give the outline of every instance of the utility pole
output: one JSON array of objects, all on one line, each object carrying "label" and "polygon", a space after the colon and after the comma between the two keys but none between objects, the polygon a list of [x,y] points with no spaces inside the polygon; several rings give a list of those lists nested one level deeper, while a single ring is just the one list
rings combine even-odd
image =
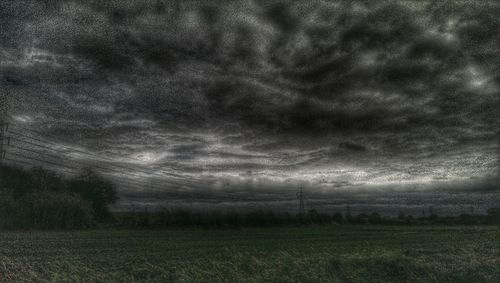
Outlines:
[{"label": "utility pole", "polygon": [[346,217],[350,217],[351,215],[351,208],[348,204],[346,207]]},{"label": "utility pole", "polygon": [[300,190],[297,194],[297,198],[299,199],[299,215],[303,215],[305,212],[304,202],[305,196],[304,197],[302,186],[301,186]]},{"label": "utility pole", "polygon": [[194,196],[192,192],[189,195],[189,208],[190,212],[193,212],[193,206]]},{"label": "utility pole", "polygon": [[473,215],[474,215],[474,208],[471,204],[470,209],[470,214]]},{"label": "utility pole", "polygon": [[[144,205],[144,212],[148,213],[148,205],[149,205],[146,200],[148,195],[148,191],[147,193],[145,189],[143,189],[143,193],[142,197]],[[153,180],[151,179],[150,178],[148,184],[147,188],[149,189],[149,193],[153,191]]]},{"label": "utility pole", "polygon": [[5,159],[6,152],[4,148],[4,145],[9,145],[10,143],[10,138],[6,137],[6,133],[8,130],[8,123],[3,123],[1,120],[0,123],[0,163],[2,163],[3,159]]},{"label": "utility pole", "polygon": [[0,121],[0,162],[1,164],[3,160],[5,156],[5,155],[3,147],[4,139],[4,125],[2,121]]}]

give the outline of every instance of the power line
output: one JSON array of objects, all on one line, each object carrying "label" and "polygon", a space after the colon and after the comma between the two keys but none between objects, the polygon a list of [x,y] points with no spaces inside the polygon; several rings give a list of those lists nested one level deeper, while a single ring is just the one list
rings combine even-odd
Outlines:
[{"label": "power line", "polygon": [[[111,181],[119,185],[124,186],[128,186],[133,185],[138,186],[142,189],[148,187],[145,183],[138,180],[130,179],[126,180],[122,179],[125,177],[120,177],[108,172],[102,173],[109,176]],[[210,199],[240,200],[242,198],[218,195],[214,196],[210,195],[202,195],[198,193],[197,194],[198,197],[202,197]],[[164,183],[172,184],[174,183],[168,180],[163,180],[158,183],[155,184],[151,183],[150,184],[151,189],[165,190]],[[47,153],[43,153],[13,145],[10,146],[22,150],[27,150],[33,153],[48,156],[54,158],[53,156]],[[39,162],[48,163],[55,166],[67,166],[60,163],[55,163],[44,160],[43,161],[37,158],[29,157],[29,159],[35,160]],[[69,161],[79,165],[84,166],[80,162],[73,160]],[[100,168],[108,170],[112,170],[114,169],[101,167]],[[123,173],[122,171],[114,170],[114,171],[119,173]],[[72,167],[73,170],[77,170],[76,168]],[[25,164],[34,165],[24,162]],[[27,158],[29,156],[21,156]],[[11,161],[16,162],[16,159]],[[19,153],[15,155],[20,155]],[[134,172],[131,173],[134,174]]]},{"label": "power line", "polygon": [[[15,145],[10,145],[11,147],[22,151],[26,151],[32,153],[56,159],[62,159],[58,157],[60,156],[55,157],[55,156],[45,152],[40,152]],[[112,168],[108,168],[104,167],[94,164],[90,166],[103,170],[108,172],[100,172],[106,175],[111,175],[114,179],[118,177],[107,171],[112,171],[117,173],[124,174],[123,170],[119,170]],[[56,166],[69,167],[60,163],[56,163],[45,160],[42,161],[41,159],[30,157],[23,155],[22,158],[29,158],[36,161],[41,162],[48,163],[52,165]],[[171,180],[163,180],[161,185],[157,183],[156,185],[160,186],[166,183],[172,185],[180,185],[180,182],[175,182]],[[81,162],[74,160],[65,160],[68,162],[74,163],[82,167],[89,166],[88,164],[84,164]],[[137,180],[136,184],[143,186],[144,184]],[[21,156],[19,153],[14,153],[14,152],[10,154]],[[120,180],[112,180],[116,183],[120,183]],[[129,174],[135,174],[137,177],[137,173],[133,172],[129,172]],[[77,170],[76,168],[72,167],[72,169]],[[155,187],[153,188],[157,189],[160,187]],[[81,171],[81,168],[77,169]],[[139,177],[143,177],[140,174]],[[162,186],[161,189],[165,189]],[[131,182],[130,180],[127,182]],[[56,151],[58,150],[53,150]]]},{"label": "power line", "polygon": [[[11,144],[9,147],[11,147],[21,151],[24,151],[32,153],[39,155],[43,155],[44,156],[61,160],[64,160],[58,156],[53,155],[55,154],[50,154],[46,152],[42,152],[36,151],[35,150]],[[75,163],[81,166],[85,166],[88,164],[81,164],[83,163],[75,160],[65,160],[63,161],[68,161],[74,163]],[[103,170],[112,170],[111,168],[107,168],[92,164],[94,165],[91,166],[99,168]]]},{"label": "power line", "polygon": [[[41,137],[44,136],[54,137],[57,142],[64,143],[64,142],[59,140],[58,138],[53,135],[47,134],[45,133],[43,134],[37,131],[30,129],[17,125],[14,124],[13,126],[24,130],[32,132],[36,134],[42,139],[46,141],[54,144],[58,146],[63,146],[65,145],[57,144],[44,138]],[[79,149],[70,148],[70,150],[78,152],[95,156],[95,157],[107,159],[110,161],[116,162],[116,160],[109,159],[104,156],[98,155],[91,152],[87,152],[78,150]],[[119,157],[128,159],[141,162],[142,160],[130,157],[119,156]],[[69,147],[67,146],[65,146],[65,147]],[[43,142],[45,141],[40,141]]]},{"label": "power line", "polygon": [[35,161],[51,165],[55,166],[64,167],[70,169],[79,171],[81,169],[65,165],[52,162],[32,157],[27,156],[17,153],[13,152],[9,152],[8,155],[11,155],[16,156],[21,158]]},{"label": "power line", "polygon": [[[131,168],[131,167],[116,165],[118,164],[108,164],[106,165],[122,168],[127,170],[131,170],[133,172],[126,172],[128,173],[137,175],[141,177],[145,176],[138,175],[137,171],[138,172],[149,175],[153,175],[164,178],[167,176],[155,172],[147,171],[143,171],[146,169]],[[63,151],[37,144],[38,143],[29,142],[16,137],[12,137],[12,139],[22,143],[24,143],[41,148],[58,153],[66,155],[68,153]],[[114,171],[120,173],[124,173],[123,170],[119,170],[112,168],[99,166],[94,163],[90,166],[98,167],[102,170],[109,171]],[[169,181],[163,180],[175,185],[185,185],[185,183],[180,183],[173,180],[167,180]],[[77,160],[72,159],[71,162],[78,163],[81,165],[81,162],[75,161]],[[38,154],[46,154],[48,153],[43,153],[35,152]],[[85,154],[89,154],[90,153],[81,152]],[[190,182],[195,183],[201,184],[198,182]],[[87,163],[85,166],[89,166]],[[98,162],[98,160],[94,160]]]},{"label": "power line", "polygon": [[17,165],[17,163],[22,164],[29,166],[33,166],[33,164],[31,163],[19,160],[14,160],[6,157],[4,160],[16,163]]},{"label": "power line", "polygon": [[[107,168],[97,165],[81,164],[83,163],[73,160],[68,161],[76,164],[80,166],[79,170],[87,166],[91,166],[92,168],[96,168],[106,171],[104,172],[99,172],[102,174],[106,175],[110,175],[114,178],[116,178],[119,176],[113,175],[108,171],[111,171],[117,173],[124,174],[124,172],[113,168]],[[20,150],[31,152],[36,154],[41,155],[47,156],[53,158],[57,158],[47,153],[42,153],[27,149],[15,146],[11,146]],[[44,161],[45,163],[49,163],[53,165],[58,164],[58,166],[68,167],[67,166],[60,163],[55,163],[45,160]],[[174,182],[170,180],[166,180],[163,182],[172,185],[179,185],[179,183],[178,182]],[[36,161],[43,162],[39,159],[30,157],[31,159],[35,159]],[[20,155],[13,152],[8,154],[18,155]],[[129,172],[129,174],[138,174],[134,172],[133,172]],[[22,157],[27,158],[27,155]],[[119,181],[114,181],[117,182]]]},{"label": "power line", "polygon": [[[56,141],[62,143],[66,143],[62,141],[61,141],[56,137],[54,135],[46,134],[47,133],[43,134],[42,133],[35,130],[24,127],[14,124],[12,126],[22,129],[26,131],[30,131],[35,133],[39,136],[38,141],[51,143],[57,146],[61,146],[66,148],[67,150],[74,151],[80,153],[94,156],[100,159],[105,159],[112,162],[116,162],[116,160],[114,160],[105,156],[100,155],[87,151],[83,151],[64,145],[55,143],[45,138],[40,137],[45,136],[54,137]],[[112,154],[121,158],[142,162],[142,160],[135,158],[127,156],[127,157],[117,154]],[[170,174],[177,177],[184,178],[185,176],[173,173],[167,172],[163,172],[166,174]],[[25,137],[35,139],[35,138],[25,135],[23,136]],[[133,164],[136,166],[140,166],[141,165]],[[157,165],[153,165],[154,167],[159,166]],[[11,132],[13,131],[8,131]],[[12,132],[15,133],[17,132]]]},{"label": "power line", "polygon": [[[25,151],[33,153],[40,155],[43,155],[48,157],[53,158],[61,159],[60,156],[55,156],[53,153],[52,155],[48,153],[44,152],[40,152],[30,149],[14,145],[10,145],[10,147],[23,151]],[[95,164],[91,164],[92,167],[107,171],[114,171],[119,173],[123,173],[124,172],[113,168],[108,168],[100,166]],[[81,166],[90,166],[87,164],[83,164],[83,162],[74,160],[66,160],[73,163],[76,163]]]},{"label": "power line", "polygon": [[45,155],[50,156],[49,154],[40,152],[30,149],[22,147],[12,144],[8,146],[11,148],[14,148],[20,150],[29,152],[41,155]]},{"label": "power line", "polygon": [[[59,172],[60,171],[64,171],[73,174],[75,174],[75,172],[66,170],[59,168],[61,167],[72,170],[79,171],[81,170],[81,168],[77,168],[66,165],[59,163],[52,162],[45,160],[40,159],[29,156],[24,155],[14,152],[9,152],[9,155],[11,155],[19,157],[23,159],[35,161],[45,164],[58,167]],[[16,163],[21,163],[30,166],[37,166],[37,164],[32,164],[34,163],[27,162],[24,160],[16,160],[8,158],[5,159]],[[119,183],[118,184],[123,181],[121,180],[111,180],[115,183]],[[124,182],[130,183],[130,181],[126,181]],[[108,172],[103,174],[108,175]],[[141,185],[143,185],[139,183],[135,184]]]},{"label": "power line", "polygon": [[[19,136],[34,140],[43,143],[50,143],[56,146],[65,148],[66,150],[71,152],[75,152],[91,156],[98,157],[96,158],[107,160],[111,162],[117,162],[117,161],[102,155],[98,155],[94,153],[80,150],[64,145],[58,144],[51,141],[45,139],[37,138],[9,130],[9,133]],[[162,176],[155,172],[146,172],[142,171],[143,173],[155,175],[162,177],[166,177],[163,175],[170,175],[171,177],[175,177],[183,179],[185,178],[185,176],[169,172],[165,172],[162,168],[161,171]],[[117,164],[113,164],[113,166],[135,171],[146,170],[150,170],[152,169],[147,169],[142,166],[135,164],[131,166],[142,167],[142,169],[134,168],[122,165]],[[63,151],[58,150],[41,145],[30,142],[28,142],[21,140],[21,142],[25,142],[35,146],[42,147],[49,150],[60,152],[62,153]],[[138,161],[140,160],[127,157],[120,156],[120,158],[126,158]],[[201,183],[197,181],[192,181],[191,179],[191,183],[196,183],[205,185],[205,183]],[[63,152],[66,154],[69,152]],[[21,139],[16,138],[17,140]]]},{"label": "power line", "polygon": [[[16,137],[10,137],[14,140],[23,143],[31,145],[37,147],[41,148],[58,153],[63,154],[68,153],[59,150],[34,143],[23,140]],[[43,153],[35,151],[31,149],[26,149],[28,148],[21,147],[14,145],[9,145],[12,147],[22,150],[28,151],[39,154],[50,155],[47,153]],[[102,169],[111,170],[113,170],[112,169],[101,167]],[[72,159],[71,161],[74,162],[79,162],[77,161]],[[131,168],[125,168],[131,170],[133,169]],[[115,166],[117,165],[113,165],[111,166]],[[92,165],[95,166],[95,164]]]},{"label": "power line", "polygon": [[[245,201],[252,201],[253,199],[244,198],[224,195],[219,195],[215,194],[213,195],[196,193],[196,199],[200,199],[222,201],[232,201],[236,202]],[[71,170],[79,170],[73,167],[68,167],[64,165],[43,160],[15,153],[9,153],[9,155],[17,156],[24,159],[37,161],[38,162],[55,166],[61,167],[63,166]],[[125,187],[140,189],[145,189],[148,185],[144,183],[122,180],[111,180],[114,182]],[[180,199],[186,199],[186,195],[189,195],[189,193],[177,192],[163,192],[162,195],[170,197],[177,197]],[[30,166],[36,166],[32,163],[22,160],[6,158],[5,160],[16,163],[24,164]],[[70,174],[75,174],[75,172],[58,168],[60,170],[66,172]],[[165,188],[154,186],[149,186],[150,188],[159,189],[161,190]]]},{"label": "power line", "polygon": [[46,133],[37,132],[39,131],[32,129],[18,125],[19,124],[12,124],[13,127],[21,129],[27,131],[33,132],[39,135],[50,135]]},{"label": "power line", "polygon": [[[102,160],[108,160],[114,163],[117,161],[105,156],[95,154],[77,149],[42,138],[35,137],[15,131],[8,130],[13,135],[12,139],[25,144],[40,148],[66,156],[69,153],[75,152],[83,154],[87,156],[93,156],[98,158],[91,166],[104,170],[103,174],[112,176],[113,182],[123,185],[130,185],[134,184],[141,187],[143,190],[146,186],[143,182],[130,180],[124,182],[123,178],[116,180],[119,177],[108,172],[113,171],[122,174],[133,174],[142,178],[146,177],[137,172],[150,176],[152,175],[164,178],[168,176],[174,176],[177,178],[186,178],[186,176],[163,171],[162,168],[160,173],[150,171],[153,169],[146,169],[144,168],[140,169],[139,165],[131,165],[139,167],[139,168],[133,168],[126,166],[115,164],[105,164],[108,166],[131,170],[134,172],[126,172],[112,168],[103,167],[95,164],[95,162],[102,162]],[[54,166],[69,168],[73,170],[82,170],[73,167],[15,153],[11,153],[14,155],[26,159],[35,161],[46,164],[50,164]],[[11,146],[16,149],[33,153],[39,155],[47,156],[52,158],[56,158],[46,152],[41,152],[16,145]],[[154,189],[166,189],[163,187],[157,187],[162,186],[166,183],[172,185],[186,185],[186,183],[181,183],[171,180],[161,180],[162,184],[156,184],[156,186],[149,186]],[[217,195],[202,195],[198,194],[198,196],[213,199],[241,200],[241,198]],[[37,131],[19,126],[15,125],[13,126],[34,133],[40,136],[44,134]],[[72,159],[70,160],[65,160],[63,161],[74,163],[81,166],[83,162]],[[39,144],[40,143],[51,144],[63,149],[58,149]],[[206,182],[191,182],[191,186],[194,183],[200,185],[206,185]],[[120,156],[120,158],[125,158],[140,161],[139,159]],[[28,162],[22,161],[17,161],[21,163],[28,164]],[[57,159],[62,160],[61,156],[57,156]],[[27,141],[24,139],[29,139],[33,141]],[[8,159],[13,162],[17,160]]]},{"label": "power line", "polygon": [[34,143],[27,141],[21,139],[16,137],[17,136],[10,136],[11,139],[22,143],[31,145],[36,147],[43,148],[47,150],[56,151],[54,148],[52,148],[45,146]]},{"label": "power line", "polygon": [[[35,167],[37,167],[37,165],[35,165],[31,162],[28,162],[16,159],[16,160],[8,158],[5,158],[5,160],[13,163],[16,165],[22,164],[26,166]],[[69,170],[58,168],[59,173],[60,172],[63,172],[72,175],[77,173],[74,172]]]},{"label": "power line", "polygon": [[[251,201],[251,199],[247,199],[241,198],[222,195],[212,195],[202,194],[196,193],[196,199],[201,199],[219,201],[231,201],[235,202],[246,201]],[[114,183],[120,186],[125,187],[139,189],[144,190],[147,186],[146,184],[138,183],[134,183],[129,181],[121,180],[110,180]],[[172,197],[176,197],[180,199],[186,199],[186,194],[182,192],[163,192],[162,196]],[[29,160],[34,160],[41,163],[48,164],[59,167],[62,165],[33,158],[30,158],[26,156],[22,156],[17,154],[10,154]],[[5,160],[12,162],[16,164],[23,164],[29,166],[36,167],[36,165],[32,163],[23,160],[6,158]],[[74,171],[69,170],[58,168],[58,171],[64,172],[70,174],[76,174]],[[163,188],[154,186],[150,186],[150,188],[162,190]]]}]

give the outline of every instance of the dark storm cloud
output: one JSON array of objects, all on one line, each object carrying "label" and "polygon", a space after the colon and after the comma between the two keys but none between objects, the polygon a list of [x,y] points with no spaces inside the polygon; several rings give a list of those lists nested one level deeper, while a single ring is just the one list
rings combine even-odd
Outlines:
[{"label": "dark storm cloud", "polygon": [[[208,118],[233,119],[246,125],[281,131],[320,131],[390,129],[406,129],[439,120],[445,115],[473,109],[476,103],[469,105],[475,92],[464,91],[465,79],[457,77],[470,63],[468,56],[481,59],[476,53],[491,57],[495,56],[492,44],[497,39],[487,33],[483,36],[472,36],[476,19],[464,19],[456,24],[455,39],[446,39],[445,31],[439,32],[446,23],[436,23],[434,19],[423,20],[419,12],[402,4],[381,2],[364,7],[360,2],[356,8],[340,3],[323,13],[320,4],[302,5],[272,0],[263,4],[256,3],[231,11],[234,15],[220,5],[197,2],[166,6],[162,3],[134,4],[129,3],[93,4],[74,2],[43,6],[37,15],[27,15],[24,30],[34,46],[61,56],[71,56],[74,60],[63,65],[65,76],[52,69],[51,75],[8,72],[3,79],[15,85],[31,84],[36,81],[57,83],[73,81],[66,76],[75,76],[78,84],[86,67],[103,76],[119,75],[130,81],[135,94],[127,104],[131,108],[143,107],[151,111],[157,120],[164,121],[175,115],[179,123],[191,127]],[[491,19],[483,20],[490,30],[498,23]],[[7,35],[20,24],[7,24]],[[473,46],[472,50],[459,48],[462,42]],[[483,16],[481,6],[473,16]],[[191,70],[182,70],[186,64],[192,64]],[[434,9],[430,5],[420,13]],[[12,34],[12,40],[23,38]],[[161,81],[167,75],[172,81]],[[20,17],[9,15],[18,22]],[[274,77],[280,84],[272,83]],[[185,88],[201,89],[190,91]]]},{"label": "dark storm cloud", "polygon": [[0,87],[12,118],[93,150],[137,158],[148,166],[161,165],[190,174],[204,172],[233,180],[248,180],[266,176],[278,182],[303,178],[332,187],[374,182],[382,184],[407,181],[428,182],[434,178],[449,180],[460,177],[481,176],[499,170],[497,161],[486,158],[498,152],[500,55],[498,51],[500,22],[496,16],[500,10],[496,2],[445,2],[441,4],[419,1],[318,1],[17,1],[0,3]]}]

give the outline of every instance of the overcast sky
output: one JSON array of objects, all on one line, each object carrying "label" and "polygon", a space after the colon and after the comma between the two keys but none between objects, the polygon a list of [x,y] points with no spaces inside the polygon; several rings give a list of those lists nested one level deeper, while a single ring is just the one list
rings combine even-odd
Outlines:
[{"label": "overcast sky", "polygon": [[[475,204],[489,206],[498,204],[500,81],[500,5],[493,1],[346,1],[180,1],[176,5],[171,1],[22,1],[0,1],[0,90],[2,114],[12,125],[11,130],[28,136],[41,137],[25,129],[39,131],[70,164],[94,164],[121,169],[106,173],[118,179],[149,184],[145,187],[119,185],[125,202],[163,202],[175,198],[184,203],[189,199],[197,200],[217,195],[219,205],[234,206],[234,199],[242,199],[247,206],[271,205],[296,206],[295,193],[302,184],[310,197],[309,207],[355,205],[450,206]],[[24,148],[36,149],[33,145],[23,144]],[[24,152],[29,158],[37,154]]]}]

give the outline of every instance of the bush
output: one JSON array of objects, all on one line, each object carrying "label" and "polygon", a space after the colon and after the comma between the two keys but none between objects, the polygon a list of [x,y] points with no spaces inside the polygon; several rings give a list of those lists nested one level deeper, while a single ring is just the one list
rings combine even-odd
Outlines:
[{"label": "bush", "polygon": [[89,169],[85,169],[82,175],[76,179],[68,180],[53,172],[37,167],[27,170],[17,167],[0,165],[0,228],[47,228],[70,229],[87,227],[91,225],[93,220],[103,221],[113,218],[108,206],[117,200],[117,194],[113,185]]},{"label": "bush", "polygon": [[89,169],[85,169],[82,175],[75,179],[68,182],[67,186],[67,190],[76,194],[90,203],[94,212],[95,219],[99,221],[107,221],[113,218],[113,215],[109,212],[108,206],[115,203],[118,199],[116,189],[112,183],[104,179],[91,170]]},{"label": "bush", "polygon": [[0,228],[7,229],[17,228],[21,228],[27,226],[28,213],[27,212],[26,205],[20,201],[15,199],[12,195],[3,191],[0,191]]},{"label": "bush", "polygon": [[344,221],[343,215],[340,213],[335,213],[332,218],[333,222],[337,223],[338,224],[342,224]]},{"label": "bush", "polygon": [[28,225],[33,228],[46,229],[51,229],[55,228],[60,229],[72,229],[85,228],[91,226],[93,213],[90,204],[75,195],[63,192],[40,192],[32,194],[27,200],[28,212]]},{"label": "bush", "polygon": [[369,223],[372,224],[381,224],[383,222],[382,219],[381,215],[375,212],[373,213],[369,216]]},{"label": "bush", "polygon": [[488,208],[487,214],[488,222],[491,224],[500,224],[500,208],[490,208],[489,210]]},{"label": "bush", "polygon": [[38,192],[32,193],[21,199],[16,199],[11,195],[4,192],[0,192],[0,228],[7,229],[28,229],[32,228],[41,229],[72,229],[85,228],[92,225],[92,210],[89,203],[74,195],[63,192],[57,192],[47,191],[45,192]]}]

